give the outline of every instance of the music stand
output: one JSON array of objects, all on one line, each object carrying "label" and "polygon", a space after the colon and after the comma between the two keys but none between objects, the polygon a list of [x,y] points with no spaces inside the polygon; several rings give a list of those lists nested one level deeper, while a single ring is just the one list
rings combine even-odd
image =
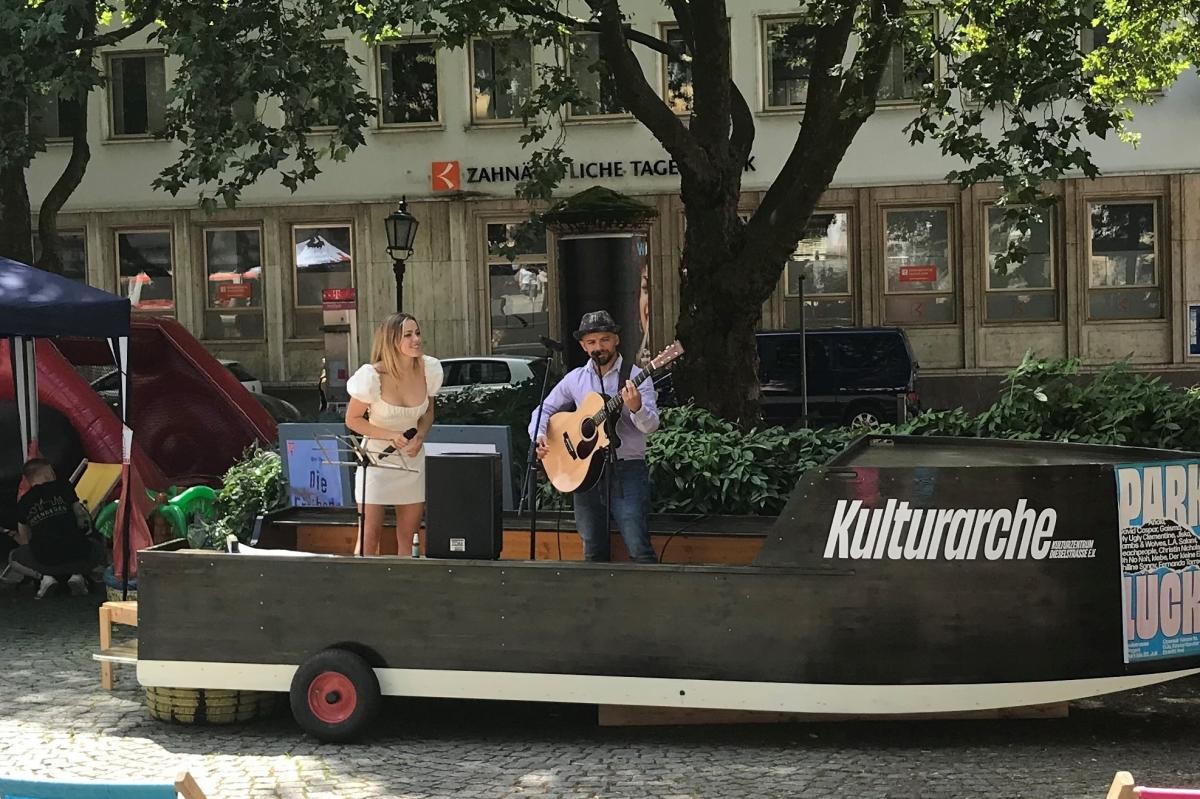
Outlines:
[{"label": "music stand", "polygon": [[[352,435],[334,435],[316,435],[315,440],[317,448],[320,452],[323,464],[357,467],[361,482],[361,502],[355,501],[358,528],[356,549],[359,556],[366,556],[364,549],[365,513],[364,509],[367,504],[367,469],[372,467],[412,472],[419,470],[408,464],[406,456],[396,448],[388,447],[392,450],[378,453],[369,451],[366,447],[367,437]],[[335,442],[331,453],[322,442]],[[400,458],[400,463],[382,462],[391,458]]]}]

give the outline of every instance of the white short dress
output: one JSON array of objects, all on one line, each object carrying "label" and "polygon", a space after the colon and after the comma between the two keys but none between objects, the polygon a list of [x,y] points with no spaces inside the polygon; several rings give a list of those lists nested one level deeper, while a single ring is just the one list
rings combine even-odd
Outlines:
[{"label": "white short dress", "polygon": [[[376,464],[366,467],[364,499],[363,467],[358,467],[355,476],[355,499],[360,503],[387,505],[401,505],[425,502],[424,446],[416,456],[407,456],[398,451],[386,456],[380,455],[393,441],[380,439],[367,439],[367,451],[376,454]],[[427,410],[430,397],[435,396],[443,381],[443,369],[437,358],[423,356],[427,393],[427,399],[416,407],[396,406],[382,400],[380,376],[373,364],[363,365],[347,382],[347,391],[350,396],[369,405],[369,421],[376,426],[395,431],[398,436],[407,430],[416,426],[419,419]],[[407,468],[386,468],[396,466]]]}]

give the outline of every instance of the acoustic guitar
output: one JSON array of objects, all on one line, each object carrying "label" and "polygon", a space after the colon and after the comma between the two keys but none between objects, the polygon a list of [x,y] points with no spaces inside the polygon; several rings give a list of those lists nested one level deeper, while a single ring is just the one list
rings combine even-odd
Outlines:
[{"label": "acoustic guitar", "polygon": [[[550,417],[546,430],[547,452],[541,463],[553,486],[564,493],[587,490],[596,484],[602,474],[608,449],[611,444],[610,421],[614,424],[625,403],[619,393],[606,401],[600,393],[593,392],[585,396],[577,410],[559,412]],[[658,377],[677,359],[683,355],[682,345],[676,340],[650,362],[647,366],[633,381],[636,386],[646,379]]]}]

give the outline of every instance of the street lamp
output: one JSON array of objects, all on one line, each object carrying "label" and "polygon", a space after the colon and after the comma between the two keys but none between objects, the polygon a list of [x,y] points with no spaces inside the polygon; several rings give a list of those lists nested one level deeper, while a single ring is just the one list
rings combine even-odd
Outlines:
[{"label": "street lamp", "polygon": [[388,244],[387,250],[393,261],[393,271],[395,276],[398,312],[403,310],[403,279],[405,272],[405,260],[412,255],[414,243],[419,222],[407,209],[406,199],[402,197],[397,209],[387,216],[384,221]]}]

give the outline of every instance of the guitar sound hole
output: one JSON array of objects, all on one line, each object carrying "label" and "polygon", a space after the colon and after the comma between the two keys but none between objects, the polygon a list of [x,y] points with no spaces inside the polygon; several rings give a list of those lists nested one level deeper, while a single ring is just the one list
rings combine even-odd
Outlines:
[{"label": "guitar sound hole", "polygon": [[590,439],[595,435],[596,429],[595,423],[590,418],[584,420],[580,429],[581,437],[584,439]]}]

